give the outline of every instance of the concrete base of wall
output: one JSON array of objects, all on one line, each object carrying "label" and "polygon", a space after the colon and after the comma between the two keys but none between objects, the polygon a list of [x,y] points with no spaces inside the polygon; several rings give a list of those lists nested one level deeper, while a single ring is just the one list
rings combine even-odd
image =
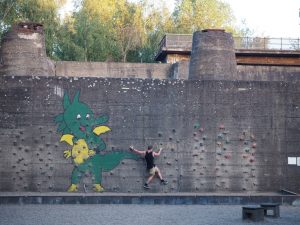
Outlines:
[{"label": "concrete base of wall", "polygon": [[299,202],[300,198],[300,195],[284,195],[277,193],[201,193],[174,193],[170,194],[166,193],[138,193],[134,194],[122,193],[31,193],[27,192],[21,193],[11,193],[2,192],[0,195],[0,204],[156,204],[179,205],[183,204],[188,205],[248,205],[266,203],[278,203],[282,205],[294,205],[294,202]]}]

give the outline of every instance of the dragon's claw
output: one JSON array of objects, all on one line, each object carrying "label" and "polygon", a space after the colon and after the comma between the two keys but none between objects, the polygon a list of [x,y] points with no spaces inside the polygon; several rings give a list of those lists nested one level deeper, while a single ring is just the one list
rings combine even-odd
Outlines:
[{"label": "dragon's claw", "polygon": [[93,156],[97,153],[93,150],[89,150],[88,154],[89,156]]},{"label": "dragon's claw", "polygon": [[96,192],[103,192],[104,190],[104,188],[99,184],[94,184],[94,186],[93,190]]},{"label": "dragon's claw", "polygon": [[71,150],[68,150],[64,151],[64,156],[67,160],[71,155]]},{"label": "dragon's claw", "polygon": [[77,185],[75,184],[70,184],[72,185],[68,188],[67,192],[77,192],[78,190]]}]

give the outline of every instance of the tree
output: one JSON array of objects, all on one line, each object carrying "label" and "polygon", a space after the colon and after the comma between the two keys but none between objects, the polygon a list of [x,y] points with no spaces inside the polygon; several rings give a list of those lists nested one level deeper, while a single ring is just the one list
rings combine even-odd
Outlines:
[{"label": "tree", "polygon": [[104,2],[96,1],[89,1],[77,2],[79,3],[75,12],[70,16],[65,18],[62,23],[58,36],[59,37],[55,51],[57,57],[63,60],[86,61],[92,61],[119,60],[119,53],[115,43],[115,38],[111,32],[110,20],[102,20],[109,18],[104,12],[94,11]]},{"label": "tree", "polygon": [[140,3],[130,3],[126,0],[110,1],[105,0],[101,1],[91,0],[84,0],[82,1],[77,1],[78,6],[78,11],[72,14],[73,20],[71,25],[69,21],[69,26],[73,27],[74,33],[77,36],[67,35],[69,41],[62,37],[59,45],[57,54],[61,57],[68,58],[67,55],[63,56],[65,47],[73,46],[73,51],[78,50],[83,61],[101,61],[110,60],[126,62],[128,53],[143,45],[145,35],[143,31],[143,5]]},{"label": "tree", "polygon": [[115,28],[115,32],[117,44],[119,47],[123,63],[127,61],[127,56],[129,51],[132,51],[139,47],[141,47],[144,41],[145,37],[144,29],[143,28],[144,24],[142,10],[142,4],[129,3],[126,1],[119,1],[116,8],[116,12],[113,19],[114,19],[113,23]]},{"label": "tree", "polygon": [[228,4],[218,0],[177,0],[176,8],[173,14],[174,19],[177,33],[191,33],[197,30],[207,29],[212,28],[222,28],[229,32],[233,31],[233,27],[234,17],[231,10],[230,6]]},{"label": "tree", "polygon": [[174,33],[175,27],[174,21],[171,14],[166,6],[165,2],[161,2],[163,3],[158,7],[154,7],[154,5],[148,5],[144,2],[144,14],[143,18],[144,24],[143,31],[145,34],[145,38],[142,46],[137,48],[133,51],[129,51],[129,61],[136,62],[154,62],[155,57],[157,52],[159,48],[159,44],[163,37],[167,33]]}]

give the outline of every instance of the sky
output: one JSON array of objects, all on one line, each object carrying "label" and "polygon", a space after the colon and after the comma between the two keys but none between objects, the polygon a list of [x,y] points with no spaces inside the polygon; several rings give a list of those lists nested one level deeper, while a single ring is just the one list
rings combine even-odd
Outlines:
[{"label": "sky", "polygon": [[272,37],[277,38],[277,37],[292,38],[300,38],[300,21],[299,14],[300,4],[300,0],[222,0],[230,5],[237,20],[237,21],[241,21],[245,18],[247,26],[256,31],[256,36]]},{"label": "sky", "polygon": [[[285,38],[300,38],[300,19],[299,14],[300,4],[300,0],[222,0],[230,5],[234,15],[236,17],[237,25],[241,26],[243,19],[246,23],[247,27],[254,31],[254,36],[260,37]],[[175,0],[166,0],[167,5],[173,12]],[[148,0],[154,4],[160,4],[161,0]],[[68,0],[69,5],[64,8],[70,8],[72,0]],[[135,1],[137,0],[130,0]]]}]

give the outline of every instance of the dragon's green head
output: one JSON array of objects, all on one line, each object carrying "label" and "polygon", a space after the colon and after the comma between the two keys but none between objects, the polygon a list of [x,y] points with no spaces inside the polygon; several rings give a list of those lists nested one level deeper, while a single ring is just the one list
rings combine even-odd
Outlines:
[{"label": "dragon's green head", "polygon": [[55,122],[58,123],[58,132],[65,134],[71,134],[78,139],[85,139],[92,135],[94,128],[98,125],[102,123],[107,122],[108,118],[109,117],[105,116],[95,119],[92,111],[89,106],[79,101],[80,92],[79,91],[75,94],[72,103],[67,93],[64,94],[63,100],[63,104],[64,112],[60,114],[55,117]]}]

